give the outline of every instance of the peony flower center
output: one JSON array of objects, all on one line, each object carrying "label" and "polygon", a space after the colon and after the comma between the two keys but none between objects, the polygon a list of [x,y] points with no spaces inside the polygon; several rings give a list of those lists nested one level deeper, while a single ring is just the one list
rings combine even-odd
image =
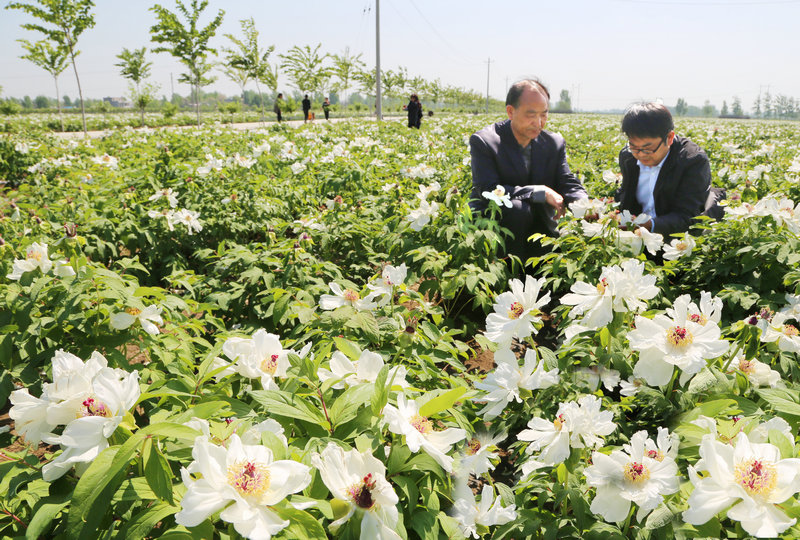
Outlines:
[{"label": "peony flower center", "polygon": [[773,319],[774,311],[769,308],[764,307],[760,310],[758,314],[759,318],[760,318],[769,322]]},{"label": "peony flower center", "polygon": [[508,311],[508,318],[513,320],[514,319],[519,319],[525,311],[524,306],[519,302],[513,302],[510,307]]},{"label": "peony flower center", "polygon": [[797,327],[787,324],[783,326],[783,334],[790,337],[799,336],[800,332]]},{"label": "peony flower center", "polygon": [[637,485],[641,484],[648,480],[650,476],[650,471],[645,464],[636,462],[630,462],[624,466],[623,474],[626,480],[631,483]]},{"label": "peony flower center", "polygon": [[477,438],[473,438],[468,443],[466,451],[467,455],[475,455],[480,451],[481,447],[481,443]]},{"label": "peony flower center", "polygon": [[35,260],[40,262],[42,259],[42,255],[41,251],[31,249],[27,251],[27,259],[31,260]]},{"label": "peony flower center", "polygon": [[679,251],[684,251],[688,248],[688,244],[684,241],[681,241],[676,244],[676,249]]},{"label": "peony flower center", "polygon": [[249,461],[245,462],[237,462],[229,466],[227,472],[228,483],[243,496],[259,497],[265,493],[270,485],[270,472],[266,464]]},{"label": "peony flower center", "polygon": [[367,510],[371,509],[375,505],[375,501],[372,496],[372,490],[374,490],[376,486],[376,481],[372,478],[372,474],[370,473],[363,477],[362,481],[347,488],[347,493],[355,505],[362,509]]},{"label": "peony flower center", "polygon": [[602,295],[604,294],[607,288],[608,283],[606,278],[602,278],[598,283],[596,287],[599,294]]},{"label": "peony flower center", "polygon": [[505,194],[505,189],[500,186],[499,186],[492,192],[495,196],[499,197],[503,197]]},{"label": "peony flower center", "polygon": [[646,456],[657,461],[661,462],[663,461],[665,456],[664,455],[660,450],[656,450],[652,449],[651,450],[647,450],[645,453]]},{"label": "peony flower center", "polygon": [[672,346],[682,348],[687,347],[693,343],[693,334],[686,328],[678,326],[674,326],[667,330],[667,342],[671,344]]},{"label": "peony flower center", "polygon": [[706,326],[704,325],[708,322],[708,318],[704,315],[702,314],[695,314],[697,313],[689,315],[689,319],[690,321],[698,324],[702,326]]},{"label": "peony flower center", "polygon": [[360,299],[360,297],[359,293],[351,289],[347,289],[343,292],[343,296],[345,300],[351,303],[354,303]]},{"label": "peony flower center", "polygon": [[410,420],[411,425],[418,431],[423,435],[429,433],[433,432],[433,422],[427,418],[419,415],[414,415]]},{"label": "peony flower center", "polygon": [[274,375],[277,370],[279,354],[273,354],[268,358],[262,360],[260,367],[262,371],[271,374],[269,375]]},{"label": "peony flower center", "polygon": [[88,398],[82,402],[82,407],[79,412],[79,416],[86,417],[91,416],[108,417],[112,416],[111,412],[106,405],[102,402],[93,398]]},{"label": "peony flower center", "polygon": [[553,423],[556,430],[557,431],[561,431],[564,425],[565,421],[563,414],[557,416]]},{"label": "peony flower center", "polygon": [[756,371],[753,362],[745,359],[741,359],[739,363],[739,369],[743,372],[747,374],[752,374]]},{"label": "peony flower center", "polygon": [[135,317],[139,315],[142,312],[138,308],[134,308],[130,307],[125,309],[125,312]]},{"label": "peony flower center", "polygon": [[743,487],[749,494],[754,495],[766,496],[776,487],[778,479],[776,467],[770,463],[755,459],[751,459],[736,466],[734,470],[734,475],[735,481]]}]

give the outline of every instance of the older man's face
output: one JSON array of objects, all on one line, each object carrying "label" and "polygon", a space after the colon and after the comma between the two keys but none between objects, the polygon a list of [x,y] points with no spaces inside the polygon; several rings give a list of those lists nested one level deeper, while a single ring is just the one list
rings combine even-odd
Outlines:
[{"label": "older man's face", "polygon": [[537,138],[546,125],[549,111],[549,106],[546,96],[539,92],[529,88],[522,93],[517,108],[510,105],[507,106],[507,113],[511,123],[512,130],[517,140],[522,146],[526,146],[531,140]]}]

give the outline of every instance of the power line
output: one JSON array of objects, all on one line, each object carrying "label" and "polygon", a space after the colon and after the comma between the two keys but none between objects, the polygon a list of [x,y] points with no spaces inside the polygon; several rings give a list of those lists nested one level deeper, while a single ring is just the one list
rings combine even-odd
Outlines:
[{"label": "power line", "polygon": [[459,62],[469,65],[475,65],[481,63],[466,59],[467,58],[462,57],[460,51],[441,35],[437,28],[432,24],[418,7],[413,0],[408,0],[423,20],[437,37],[457,56],[452,58],[458,58]]}]

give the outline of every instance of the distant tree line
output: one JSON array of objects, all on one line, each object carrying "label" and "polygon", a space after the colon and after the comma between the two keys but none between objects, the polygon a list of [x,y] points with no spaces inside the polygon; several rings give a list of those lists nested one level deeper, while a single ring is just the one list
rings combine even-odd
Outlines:
[{"label": "distant tree line", "polygon": [[800,119],[800,99],[780,94],[773,96],[768,92],[763,95],[759,95],[754,102],[750,113],[744,110],[741,99],[735,95],[729,107],[727,100],[723,100],[722,106],[719,110],[707,99],[701,107],[689,105],[684,98],[679,98],[676,104],[672,109],[677,116],[700,116],[707,117],[740,118],[783,119],[789,120]]}]

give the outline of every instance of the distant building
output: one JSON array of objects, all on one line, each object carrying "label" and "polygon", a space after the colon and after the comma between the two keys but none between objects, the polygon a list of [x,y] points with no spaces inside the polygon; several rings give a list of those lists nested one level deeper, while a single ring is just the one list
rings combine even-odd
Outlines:
[{"label": "distant building", "polygon": [[103,101],[107,103],[113,107],[120,108],[131,108],[132,104],[127,98],[123,97],[104,97]]}]

